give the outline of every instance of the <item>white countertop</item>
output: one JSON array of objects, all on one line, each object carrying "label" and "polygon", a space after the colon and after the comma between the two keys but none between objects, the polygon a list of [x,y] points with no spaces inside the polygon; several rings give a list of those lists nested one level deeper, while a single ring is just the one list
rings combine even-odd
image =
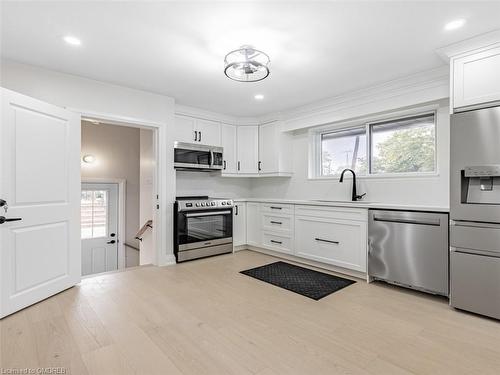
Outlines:
[{"label": "white countertop", "polygon": [[258,198],[237,198],[232,201],[239,202],[253,202],[272,203],[295,204],[321,206],[342,207],[346,207],[370,209],[384,209],[405,210],[422,211],[445,212],[449,212],[449,207],[437,206],[413,205],[398,204],[377,202],[365,202],[361,201],[357,202],[326,200],[302,200],[280,199]]}]

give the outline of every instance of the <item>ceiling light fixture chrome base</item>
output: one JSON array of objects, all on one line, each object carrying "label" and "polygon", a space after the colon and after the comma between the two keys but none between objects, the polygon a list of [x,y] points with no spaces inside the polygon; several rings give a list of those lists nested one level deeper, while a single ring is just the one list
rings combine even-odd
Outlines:
[{"label": "ceiling light fixture chrome base", "polygon": [[238,49],[230,52],[225,57],[225,67],[224,72],[227,77],[233,80],[243,82],[256,82],[264,79],[269,76],[270,72],[269,67],[270,60],[269,56],[265,53],[251,46],[245,45]]}]

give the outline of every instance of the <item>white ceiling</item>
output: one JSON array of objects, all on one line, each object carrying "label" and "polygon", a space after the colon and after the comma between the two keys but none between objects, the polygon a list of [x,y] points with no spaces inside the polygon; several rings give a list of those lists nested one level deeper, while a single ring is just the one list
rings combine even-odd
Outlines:
[{"label": "white ceiling", "polygon": [[[255,116],[284,110],[378,83],[437,67],[443,64],[435,52],[437,48],[483,33],[500,28],[500,2],[426,2],[279,2],[134,2],[2,2],[1,51],[3,57],[64,72],[175,97],[178,103],[238,116]],[[230,80],[223,75],[223,58],[228,51],[244,44],[250,44],[268,53],[272,61],[270,78],[258,83],[238,83]],[[444,32],[444,24],[458,18],[468,19],[464,28]],[[80,47],[67,46],[61,39],[70,33],[83,41]],[[265,94],[265,100],[257,102],[252,98],[256,93]]]}]

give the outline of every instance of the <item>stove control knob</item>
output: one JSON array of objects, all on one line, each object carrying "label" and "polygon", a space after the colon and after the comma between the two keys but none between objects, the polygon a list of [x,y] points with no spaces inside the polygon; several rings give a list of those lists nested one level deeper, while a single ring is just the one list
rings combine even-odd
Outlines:
[{"label": "stove control knob", "polygon": [[205,206],[205,202],[202,202],[201,205],[203,208]]},{"label": "stove control knob", "polygon": [[211,202],[211,206],[215,206],[215,202]]},{"label": "stove control knob", "polygon": [[227,203],[224,201],[220,204],[225,205]]},{"label": "stove control knob", "polygon": [[198,203],[196,203],[195,206],[198,207],[201,205]]}]

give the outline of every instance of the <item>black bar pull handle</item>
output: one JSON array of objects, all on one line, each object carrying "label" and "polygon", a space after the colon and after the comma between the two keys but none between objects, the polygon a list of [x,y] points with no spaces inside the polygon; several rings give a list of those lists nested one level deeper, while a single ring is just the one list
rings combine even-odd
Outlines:
[{"label": "black bar pull handle", "polygon": [[282,244],[282,242],[281,241],[271,240],[270,241],[271,243]]},{"label": "black bar pull handle", "polygon": [[328,240],[319,238],[315,238],[316,241],[324,242],[329,243],[335,244],[339,244],[339,242],[337,241]]},{"label": "black bar pull handle", "polygon": [[238,171],[240,171],[240,161],[238,161],[237,166]]},{"label": "black bar pull handle", "polygon": [[203,132],[199,131],[199,142],[203,141],[202,140],[202,133]]},{"label": "black bar pull handle", "polygon": [[274,221],[270,221],[271,224],[275,224],[282,225],[282,222]]},{"label": "black bar pull handle", "polygon": [[0,216],[0,224],[4,224],[6,222],[20,221],[23,219],[21,218],[7,218],[3,216]]},{"label": "black bar pull handle", "polygon": [[199,140],[197,139],[198,137],[198,131],[194,131],[195,135],[194,140],[195,141]]},{"label": "black bar pull handle", "polygon": [[258,171],[261,171],[262,170],[261,167],[262,162],[260,160],[258,163]]},{"label": "black bar pull handle", "polygon": [[223,169],[226,170],[226,160],[224,160],[223,163],[224,164]]}]

